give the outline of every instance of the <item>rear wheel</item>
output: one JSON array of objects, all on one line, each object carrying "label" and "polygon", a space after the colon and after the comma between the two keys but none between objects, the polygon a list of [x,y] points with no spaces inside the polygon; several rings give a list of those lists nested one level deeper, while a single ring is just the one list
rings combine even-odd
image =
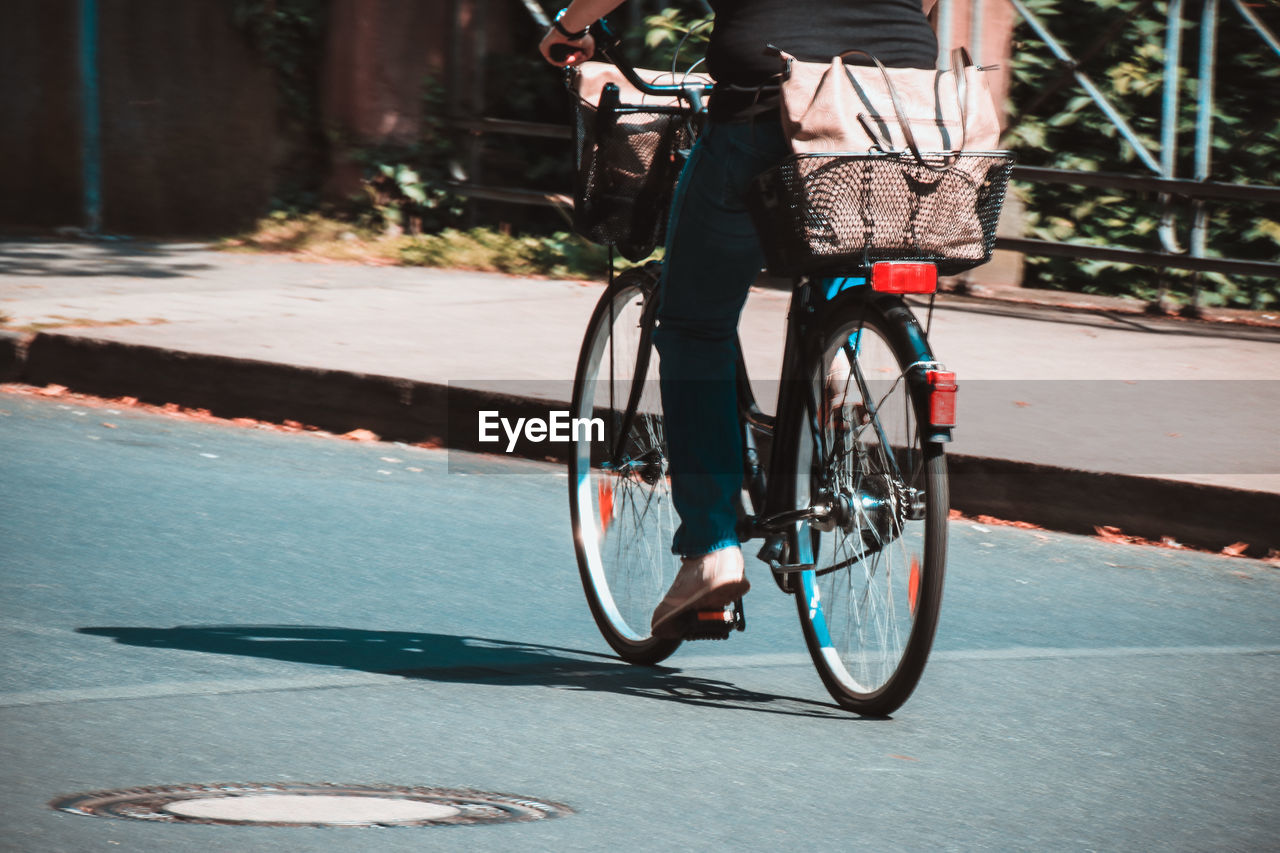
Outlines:
[{"label": "rear wheel", "polygon": [[886,715],[900,707],[913,691],[923,671],[936,629],[944,577],[949,496],[942,444],[928,442],[916,417],[928,387],[910,382],[909,368],[927,354],[906,328],[915,321],[902,303],[891,299],[867,305],[855,299],[834,305],[806,381],[813,402],[798,432],[794,486],[795,506],[829,505],[830,517],[798,525],[795,562],[815,565],[797,578],[797,607],[811,657],[827,689],[840,705],[863,714]]},{"label": "rear wheel", "polygon": [[649,629],[652,613],[674,578],[680,562],[670,549],[678,521],[672,502],[657,376],[658,358],[650,342],[657,289],[656,276],[648,269],[635,269],[620,275],[597,305],[587,329],[576,372],[572,406],[574,418],[600,418],[604,433],[575,435],[570,462],[570,507],[579,570],[593,617],[607,642],[625,661],[649,665],[665,659],[681,644],[679,639],[654,638]]}]

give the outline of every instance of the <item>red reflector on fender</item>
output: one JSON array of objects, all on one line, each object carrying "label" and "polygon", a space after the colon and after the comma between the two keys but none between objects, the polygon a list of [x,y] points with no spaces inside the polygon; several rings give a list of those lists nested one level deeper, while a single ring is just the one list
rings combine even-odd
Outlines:
[{"label": "red reflector on fender", "polygon": [[878,292],[895,293],[935,293],[937,285],[937,270],[935,264],[897,261],[876,262],[872,267],[871,280],[873,289]]},{"label": "red reflector on fender", "polygon": [[930,390],[930,422],[933,427],[952,427],[956,426],[955,403],[957,387],[954,372],[938,371],[928,371],[926,375]]}]

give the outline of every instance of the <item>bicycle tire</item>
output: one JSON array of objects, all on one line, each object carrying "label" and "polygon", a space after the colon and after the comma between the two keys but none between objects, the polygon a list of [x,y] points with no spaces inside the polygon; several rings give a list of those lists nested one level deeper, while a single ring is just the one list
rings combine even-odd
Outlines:
[{"label": "bicycle tire", "polygon": [[[649,341],[657,292],[657,276],[649,267],[622,272],[598,302],[585,334],[575,376],[572,406],[573,418],[600,417],[604,422],[604,441],[592,441],[593,436],[575,434],[569,462],[570,511],[579,572],[594,621],[610,646],[627,662],[654,665],[673,653],[682,640],[652,637],[649,626],[651,614],[673,580],[680,563],[669,547],[678,521],[671,498],[657,374],[657,355]],[[638,387],[635,416],[626,422],[632,387]]]},{"label": "bicycle tire", "polygon": [[[808,506],[816,497],[839,509],[835,520],[797,525],[795,549],[810,549],[792,562],[814,563],[796,579],[796,603],[808,650],[825,687],[840,706],[868,716],[885,716],[899,709],[917,686],[931,649],[940,609],[945,569],[949,490],[942,444],[926,440],[917,414],[928,412],[927,384],[910,380],[911,366],[932,359],[915,318],[899,297],[856,294],[830,305],[804,375],[813,402],[791,413],[802,420],[796,433],[791,496],[795,506]],[[820,430],[823,442],[812,438]]]}]

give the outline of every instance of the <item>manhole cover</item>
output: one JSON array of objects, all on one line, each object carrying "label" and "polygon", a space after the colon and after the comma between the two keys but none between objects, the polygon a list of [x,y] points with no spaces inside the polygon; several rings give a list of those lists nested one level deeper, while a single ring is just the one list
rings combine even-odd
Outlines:
[{"label": "manhole cover", "polygon": [[565,805],[516,796],[468,790],[370,785],[268,784],[183,785],[94,792],[61,797],[50,803],[53,808],[74,814],[161,822],[231,825],[314,826],[435,826],[530,821],[572,814]]}]

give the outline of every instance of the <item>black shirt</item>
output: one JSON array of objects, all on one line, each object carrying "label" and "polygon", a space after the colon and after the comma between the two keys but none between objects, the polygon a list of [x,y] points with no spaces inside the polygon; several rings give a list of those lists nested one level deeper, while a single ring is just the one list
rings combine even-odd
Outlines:
[{"label": "black shirt", "polygon": [[[937,54],[937,41],[921,8],[920,0],[709,0],[716,16],[707,57],[707,70],[717,82],[755,89],[782,70],[778,58],[766,54],[766,46],[772,44],[804,61],[824,61],[851,48],[867,51],[889,67],[934,68]],[[754,96],[721,85],[710,102],[711,117],[722,120],[729,119],[743,107],[749,105]],[[855,55],[846,60],[854,64],[867,61]]]}]

